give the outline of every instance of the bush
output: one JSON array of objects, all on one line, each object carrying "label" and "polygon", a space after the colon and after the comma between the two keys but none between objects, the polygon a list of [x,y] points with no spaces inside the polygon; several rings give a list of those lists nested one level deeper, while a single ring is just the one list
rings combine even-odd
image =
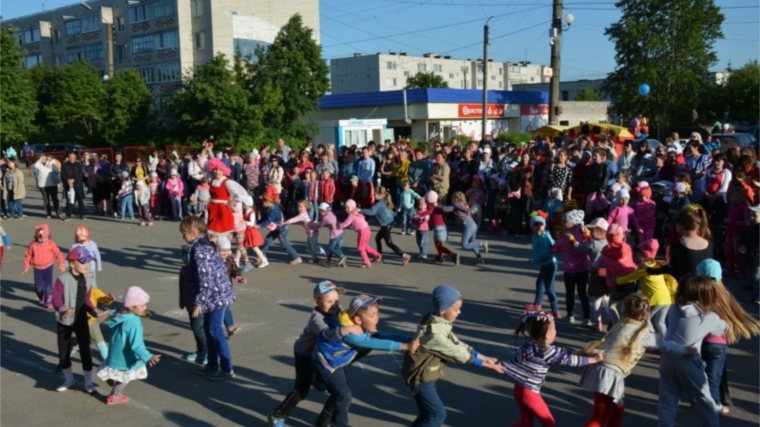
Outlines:
[{"label": "bush", "polygon": [[533,139],[530,133],[522,132],[515,132],[511,133],[499,134],[499,138],[509,143],[512,143],[516,145],[520,146],[529,141]]}]

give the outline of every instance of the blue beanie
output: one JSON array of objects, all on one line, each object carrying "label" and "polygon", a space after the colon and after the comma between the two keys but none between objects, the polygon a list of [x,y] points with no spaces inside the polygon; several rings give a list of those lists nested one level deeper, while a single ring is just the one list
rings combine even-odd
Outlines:
[{"label": "blue beanie", "polygon": [[435,288],[432,294],[433,312],[439,313],[444,311],[462,298],[461,293],[452,286],[443,284],[445,285],[440,285]]}]

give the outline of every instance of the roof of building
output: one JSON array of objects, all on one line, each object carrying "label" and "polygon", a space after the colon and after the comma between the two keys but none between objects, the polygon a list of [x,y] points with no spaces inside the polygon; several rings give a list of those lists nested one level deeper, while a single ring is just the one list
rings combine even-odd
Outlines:
[{"label": "roof of building", "polygon": [[[320,109],[377,106],[403,104],[403,90],[387,91],[360,93],[326,95],[320,99]],[[482,103],[482,90],[470,89],[406,89],[407,104],[422,103]],[[533,91],[488,91],[488,103],[507,104],[547,104],[549,100],[549,92]]]}]

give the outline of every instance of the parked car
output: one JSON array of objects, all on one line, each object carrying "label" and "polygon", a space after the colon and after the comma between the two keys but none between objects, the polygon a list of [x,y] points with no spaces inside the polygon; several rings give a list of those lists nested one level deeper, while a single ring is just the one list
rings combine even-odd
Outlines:
[{"label": "parked car", "polygon": [[82,150],[86,150],[86,147],[77,144],[67,143],[52,143],[45,146],[42,153],[57,152],[65,152],[67,153],[72,151],[74,152],[78,152]]},{"label": "parked car", "polygon": [[748,147],[753,148],[757,147],[757,139],[752,134],[746,133],[714,133],[712,136],[714,140],[720,141],[720,149],[723,151],[731,147],[738,146],[742,148]]},{"label": "parked car", "polygon": [[45,145],[43,144],[29,144],[30,149],[33,151],[35,155],[38,155],[44,151]]}]

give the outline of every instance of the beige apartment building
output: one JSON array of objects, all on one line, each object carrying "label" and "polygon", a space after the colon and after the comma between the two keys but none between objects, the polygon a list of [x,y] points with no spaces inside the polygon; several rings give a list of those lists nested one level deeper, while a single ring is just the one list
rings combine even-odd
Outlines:
[{"label": "beige apartment building", "polygon": [[231,58],[238,49],[245,55],[252,54],[257,46],[271,44],[280,28],[296,13],[301,14],[305,25],[313,30],[315,39],[319,43],[319,5],[317,0],[95,0],[2,21],[1,26],[12,26],[17,29],[18,43],[26,52],[24,67],[30,68],[40,64],[58,66],[86,59],[106,76],[124,68],[136,68],[157,100],[157,105],[177,89],[183,73],[211,59],[220,52]]},{"label": "beige apartment building", "polygon": [[[405,88],[408,78],[420,72],[434,72],[443,78],[451,89],[482,89],[484,82],[484,65],[482,60],[458,59],[436,53],[428,53],[421,56],[410,56],[405,53],[391,52],[387,54],[363,55],[358,53],[351,57],[332,59],[330,63],[332,94],[360,93],[397,90]],[[488,90],[512,90],[512,84],[536,83],[548,82],[550,77],[550,67],[528,62],[512,63],[502,63],[489,60],[487,70]]]}]

